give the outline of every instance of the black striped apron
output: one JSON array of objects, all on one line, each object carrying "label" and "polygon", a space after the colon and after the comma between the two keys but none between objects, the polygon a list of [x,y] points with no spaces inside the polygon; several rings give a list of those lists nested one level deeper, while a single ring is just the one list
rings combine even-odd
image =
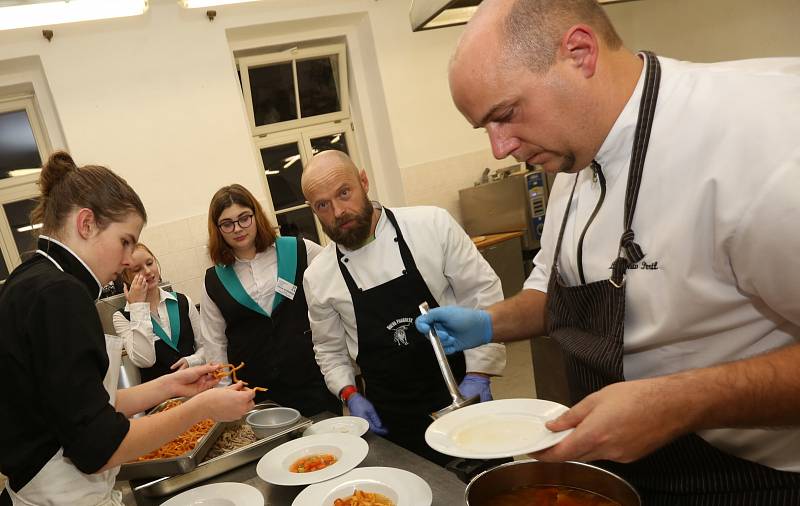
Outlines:
[{"label": "black striped apron", "polygon": [[[570,287],[565,284],[558,271],[558,261],[567,218],[575,189],[575,184],[561,224],[549,285],[547,309],[548,335],[557,340],[564,351],[572,402],[576,402],[607,385],[624,380],[623,367],[623,345],[625,306],[625,274],[628,266],[638,262],[645,256],[634,240],[632,225],[657,98],[660,79],[660,65],[654,54],[645,51],[647,69],[638,118],[625,197],[624,226],[618,258],[612,263],[610,279]],[[640,460],[627,464],[603,461],[596,463],[624,477],[637,488],[647,506],[800,506],[800,473],[780,471],[724,453],[695,434],[689,434],[681,437]]]}]

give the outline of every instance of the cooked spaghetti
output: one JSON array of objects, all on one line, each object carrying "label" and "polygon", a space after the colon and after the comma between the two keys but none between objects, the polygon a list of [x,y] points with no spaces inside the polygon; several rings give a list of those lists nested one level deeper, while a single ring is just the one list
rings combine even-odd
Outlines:
[{"label": "cooked spaghetti", "polygon": [[[220,379],[227,376],[232,376],[232,383],[236,383],[240,380],[237,379],[236,372],[237,371],[244,367],[245,363],[241,362],[237,367],[232,364],[221,364],[218,369],[211,373],[213,377]],[[268,389],[264,387],[257,386],[252,388],[255,392],[262,391],[267,391]],[[247,387],[248,383],[244,381],[241,382]]]},{"label": "cooked spaghetti", "polygon": [[383,495],[378,493],[371,493],[356,489],[352,495],[348,497],[337,499],[334,501],[333,506],[394,506],[394,503],[390,499]]},{"label": "cooked spaghetti", "polygon": [[237,367],[232,364],[221,364],[217,370],[212,373],[215,378],[220,379],[226,376],[231,376],[234,383],[238,382],[236,375],[236,371],[242,368],[245,364],[243,361]]},{"label": "cooked spaghetti", "polygon": [[[193,425],[186,431],[176,438],[157,449],[149,453],[138,458],[137,461],[145,461],[166,458],[170,458],[177,457],[194,449],[200,439],[208,433],[214,425],[213,419],[205,419]],[[174,399],[167,402],[161,412],[171,409],[176,406],[180,405],[183,401],[178,399]]]}]

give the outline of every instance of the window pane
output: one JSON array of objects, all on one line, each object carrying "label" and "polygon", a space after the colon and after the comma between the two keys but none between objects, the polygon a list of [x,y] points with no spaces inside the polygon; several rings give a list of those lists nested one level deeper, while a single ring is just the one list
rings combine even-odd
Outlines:
[{"label": "window pane", "polygon": [[304,238],[315,242],[319,244],[320,240],[317,231],[313,214],[309,207],[305,207],[284,213],[277,214],[277,218],[280,229],[281,236],[295,236]]},{"label": "window pane", "polygon": [[31,224],[29,216],[34,207],[36,206],[38,199],[26,199],[20,201],[4,204],[3,209],[10,225],[16,246],[22,260],[25,260],[35,253],[36,247],[36,229],[41,228],[41,224]]},{"label": "window pane", "polygon": [[312,153],[316,154],[322,151],[331,150],[337,150],[349,154],[344,133],[337,133],[328,135],[311,139]]},{"label": "window pane", "polygon": [[339,96],[337,55],[325,56],[327,57],[296,61],[300,101],[301,117],[307,117],[341,111]]},{"label": "window pane", "polygon": [[12,177],[9,171],[16,169],[28,169],[41,167],[42,163],[28,116],[25,110],[0,113],[0,178]]},{"label": "window pane", "polygon": [[281,63],[281,64],[252,68],[248,70],[255,122],[256,126],[266,125],[279,122],[297,119],[297,114],[293,76],[291,63]]},{"label": "window pane", "polygon": [[301,189],[302,163],[298,143],[292,143],[265,148],[260,150],[271,196],[276,211],[304,204],[305,200]]}]

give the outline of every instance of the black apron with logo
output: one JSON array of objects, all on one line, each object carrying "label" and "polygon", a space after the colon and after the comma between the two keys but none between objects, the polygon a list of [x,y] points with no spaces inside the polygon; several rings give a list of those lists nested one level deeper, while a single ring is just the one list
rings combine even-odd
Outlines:
[{"label": "black apron with logo", "polygon": [[[641,102],[626,192],[623,233],[620,245],[620,255],[611,265],[612,275],[610,279],[570,287],[565,284],[558,271],[558,261],[566,223],[573,195],[567,205],[556,247],[548,290],[547,314],[549,335],[558,341],[564,351],[572,401],[577,402],[587,395],[613,383],[625,380],[623,372],[623,345],[625,306],[625,274],[628,267],[645,257],[634,239],[632,224],[658,93],[660,68],[657,58],[651,53],[645,53],[647,65],[645,86]],[[603,461],[598,464],[622,476],[637,488],[646,506],[800,506],[800,473],[780,471],[724,453],[694,433],[679,438],[640,460],[627,464]]]},{"label": "black apron with logo", "polygon": [[293,299],[285,298],[272,312],[271,316],[265,316],[241,304],[227,290],[212,267],[206,271],[205,283],[208,294],[221,311],[226,323],[227,350],[229,363],[238,364],[245,361],[245,367],[237,372],[237,378],[248,382],[251,387],[258,386],[267,387],[269,391],[257,393],[256,402],[272,400],[282,405],[295,408],[307,417],[326,410],[341,415],[341,403],[327,388],[315,359],[308,316],[308,310],[302,282],[307,263],[307,254],[304,241],[298,238],[297,243],[296,292]]},{"label": "black apron with logo", "polygon": [[[180,332],[177,351],[171,347],[161,339],[156,340],[154,345],[156,357],[154,365],[148,368],[140,368],[141,382],[146,382],[174,371],[169,368],[181,358],[191,355],[195,352],[193,328],[188,313],[189,309],[188,305],[188,301],[184,294],[176,293],[180,318]],[[130,322],[130,312],[122,310],[121,314]]]},{"label": "black apron with logo", "polygon": [[[450,404],[451,399],[429,340],[417,331],[413,322],[419,314],[419,305],[426,300],[432,308],[438,305],[421,275],[393,214],[388,208],[382,208],[396,232],[395,241],[398,245],[404,266],[402,273],[395,279],[366,290],[359,288],[344,264],[348,261],[337,248],[338,265],[352,298],[358,333],[358,352],[357,361],[366,385],[366,396],[373,404],[384,425],[390,431],[386,438],[415,453],[442,465],[452,458],[434,451],[424,442],[424,432],[432,421],[430,414]],[[465,360],[463,352],[448,356],[455,379],[460,382],[465,374]]]}]

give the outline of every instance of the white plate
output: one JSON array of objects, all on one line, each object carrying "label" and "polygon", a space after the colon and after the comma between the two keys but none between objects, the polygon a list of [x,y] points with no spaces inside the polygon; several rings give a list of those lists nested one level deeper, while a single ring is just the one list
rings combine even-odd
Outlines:
[{"label": "white plate", "polygon": [[[259,477],[268,483],[293,486],[311,484],[330,479],[340,475],[354,468],[366,457],[369,448],[367,442],[362,438],[348,434],[319,434],[299,438],[280,445],[269,452],[259,460],[256,470]],[[315,454],[332,454],[338,460],[333,464],[321,470],[305,473],[294,473],[289,471],[290,466],[300,458]]]},{"label": "white plate", "polygon": [[360,437],[368,431],[369,425],[367,421],[361,417],[351,416],[340,416],[323,420],[315,423],[304,431],[303,435],[306,436],[318,434],[333,433],[338,433],[349,434]]},{"label": "white plate", "polygon": [[558,443],[571,433],[573,429],[555,433],[547,429],[544,424],[566,411],[567,407],[551,401],[536,399],[504,399],[471,405],[454,411],[434,421],[426,430],[425,439],[428,445],[438,452],[457,457],[479,459],[502,458],[525,454],[545,449]]},{"label": "white plate", "polygon": [[162,506],[191,506],[195,505],[210,506],[264,506],[264,499],[260,491],[251,485],[240,483],[225,482],[206,485],[189,490],[178,495],[163,503]]},{"label": "white plate", "polygon": [[365,467],[355,469],[335,479],[309,486],[300,493],[293,502],[291,506],[324,506],[333,505],[335,499],[347,497],[353,494],[355,489],[383,494],[393,501],[396,506],[430,506],[432,502],[432,491],[429,485],[420,477],[410,472],[400,469],[384,467]]}]

